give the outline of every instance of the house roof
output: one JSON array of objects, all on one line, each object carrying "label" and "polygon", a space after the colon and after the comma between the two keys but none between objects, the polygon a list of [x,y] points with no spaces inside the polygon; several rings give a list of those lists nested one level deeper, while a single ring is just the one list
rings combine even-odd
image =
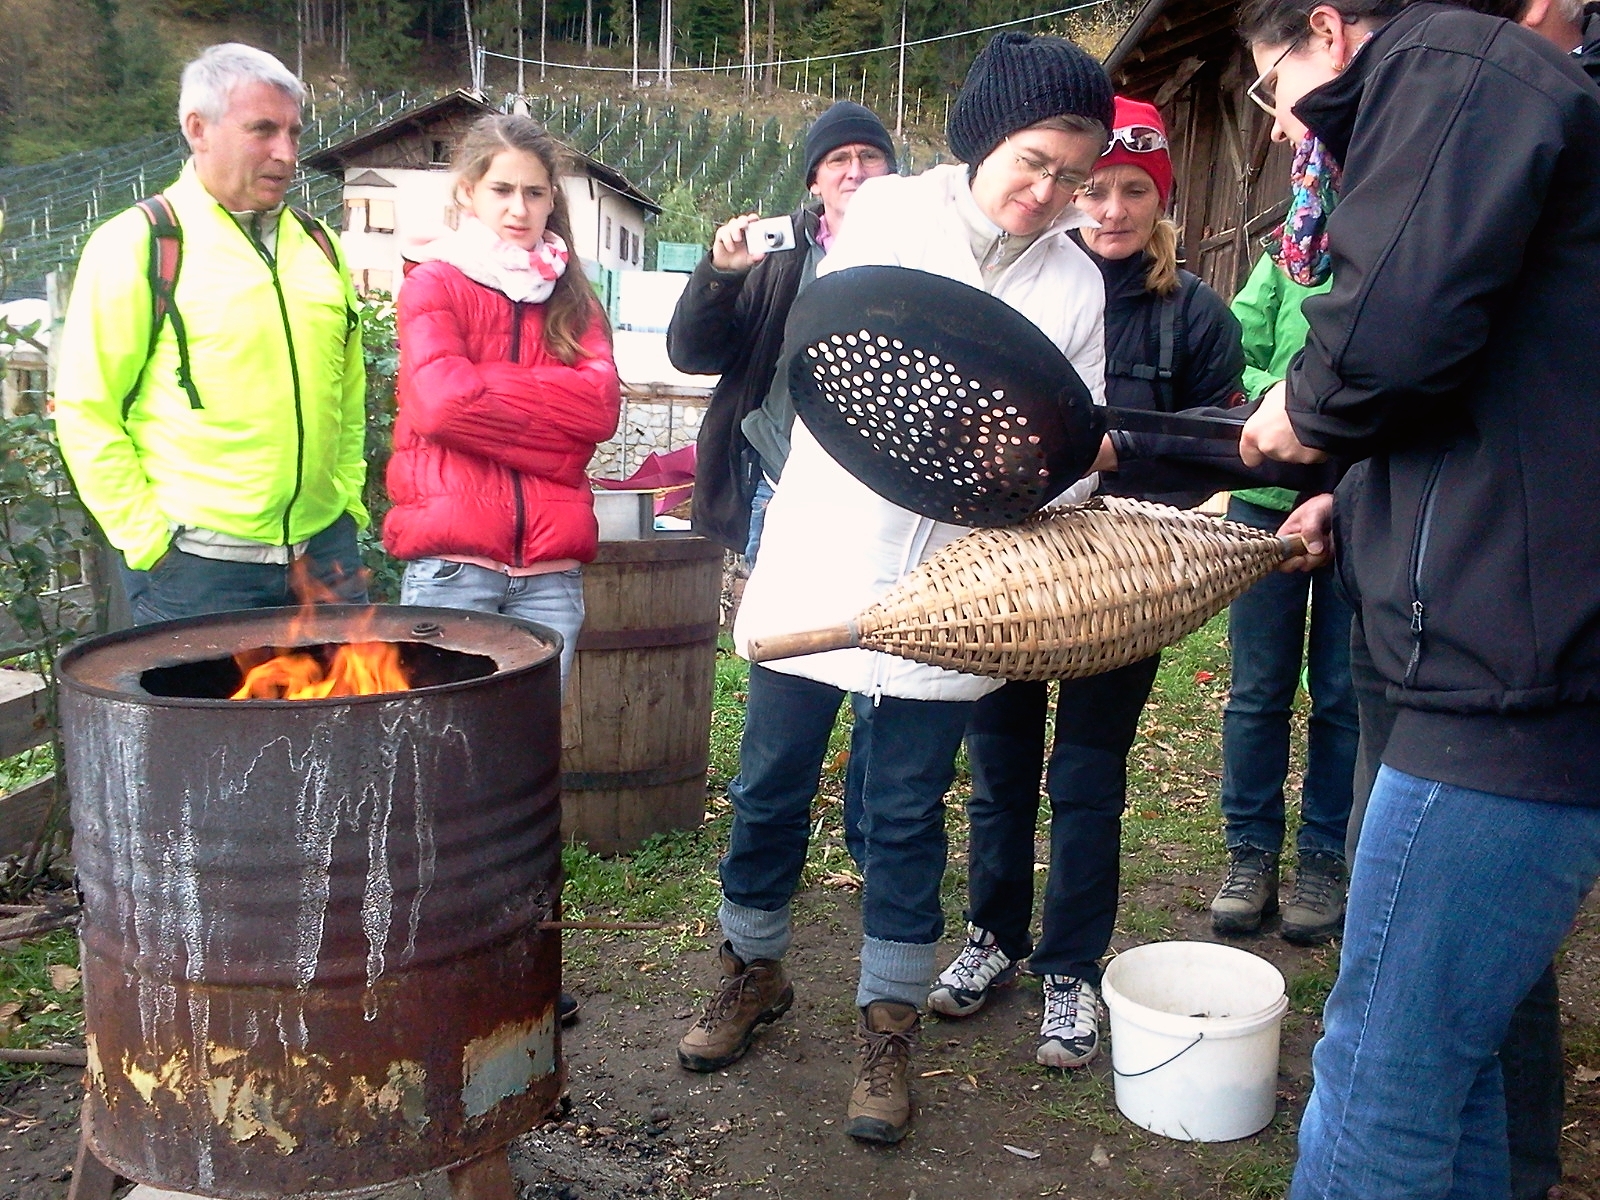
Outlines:
[{"label": "house roof", "polygon": [[[308,155],[301,160],[305,167],[335,175],[339,174],[350,160],[390,141],[402,134],[422,130],[443,119],[458,114],[473,117],[500,111],[465,90],[458,90],[421,105],[407,110],[361,134]],[[563,142],[563,147],[588,175],[630,199],[649,212],[660,213],[661,206],[615,169]]]},{"label": "house roof", "polygon": [[1103,62],[1119,91],[1143,99],[1152,99],[1188,60],[1228,60],[1240,47],[1235,25],[1238,8],[1237,0],[1147,0]]}]

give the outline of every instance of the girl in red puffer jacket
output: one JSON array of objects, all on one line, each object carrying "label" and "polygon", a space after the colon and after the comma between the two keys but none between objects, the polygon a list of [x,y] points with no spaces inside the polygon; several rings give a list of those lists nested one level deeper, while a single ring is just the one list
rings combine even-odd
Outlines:
[{"label": "girl in red puffer jacket", "polygon": [[407,562],[401,603],[500,612],[550,625],[562,634],[561,679],[567,682],[584,613],[580,566],[594,557],[598,534],[586,469],[596,444],[616,432],[621,396],[607,320],[574,256],[565,197],[560,184],[561,148],[534,121],[516,115],[492,115],[472,125],[457,155],[455,196],[460,225],[413,255],[398,302],[400,362],[397,418],[386,484],[395,503],[383,526],[388,551]]}]

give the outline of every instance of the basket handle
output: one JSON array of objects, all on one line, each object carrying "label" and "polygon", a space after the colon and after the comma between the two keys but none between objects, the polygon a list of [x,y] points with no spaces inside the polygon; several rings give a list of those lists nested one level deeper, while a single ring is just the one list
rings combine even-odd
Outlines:
[{"label": "basket handle", "polygon": [[1308,548],[1304,538],[1299,535],[1293,535],[1279,538],[1281,560],[1286,560],[1308,554]]},{"label": "basket handle", "polygon": [[791,634],[783,634],[750,640],[747,647],[749,661],[756,663],[839,649],[852,648],[859,645],[859,634],[855,622],[847,624]]}]

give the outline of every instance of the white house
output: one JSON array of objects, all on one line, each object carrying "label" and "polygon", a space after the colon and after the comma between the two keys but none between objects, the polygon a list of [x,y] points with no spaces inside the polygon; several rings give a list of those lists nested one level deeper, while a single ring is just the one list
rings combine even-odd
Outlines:
[{"label": "white house", "polygon": [[[345,209],[343,244],[359,289],[394,291],[401,278],[403,246],[431,239],[444,227],[450,210],[449,165],[462,134],[481,115],[498,111],[469,93],[457,91],[399,116],[360,135],[305,157],[305,166],[343,177]],[[616,170],[568,147],[574,169],[564,180],[577,254],[597,277],[602,294],[610,300],[614,272],[642,270],[645,216],[661,208]]]}]

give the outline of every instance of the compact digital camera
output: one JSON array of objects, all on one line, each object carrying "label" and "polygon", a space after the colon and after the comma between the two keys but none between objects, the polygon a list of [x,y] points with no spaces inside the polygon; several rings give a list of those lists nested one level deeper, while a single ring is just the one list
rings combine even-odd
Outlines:
[{"label": "compact digital camera", "polygon": [[746,227],[745,238],[748,249],[755,253],[765,253],[794,249],[795,241],[792,220],[788,215],[754,221]]}]

